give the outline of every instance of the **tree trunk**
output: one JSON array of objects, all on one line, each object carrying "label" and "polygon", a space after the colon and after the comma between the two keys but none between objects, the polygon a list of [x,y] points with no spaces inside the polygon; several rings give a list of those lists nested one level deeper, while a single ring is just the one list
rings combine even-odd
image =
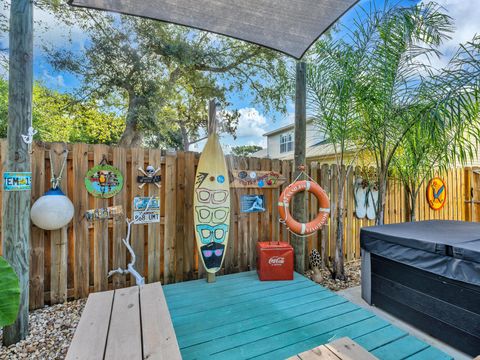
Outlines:
[{"label": "tree trunk", "polygon": [[189,139],[188,133],[184,125],[182,124],[180,124],[180,128],[182,139],[182,143],[183,149],[180,149],[184,151],[189,151],[190,142]]},{"label": "tree trunk", "polygon": [[410,199],[410,220],[411,222],[415,222],[416,220],[416,206],[417,194],[416,192],[412,192]]},{"label": "tree trunk", "polygon": [[344,233],[344,195],[345,197],[344,191],[345,179],[342,179],[342,176],[339,176],[338,180],[338,184],[339,192],[337,203],[336,219],[335,220],[337,225],[336,234],[336,247],[334,259],[333,270],[333,275],[332,273],[334,279],[345,280],[344,265],[343,247]]},{"label": "tree trunk", "polygon": [[384,212],[386,200],[387,183],[388,179],[387,173],[383,168],[380,172],[378,179],[379,181],[378,197],[376,213],[376,225],[383,225],[384,223]]},{"label": "tree trunk", "polygon": [[143,135],[142,131],[138,127],[139,123],[138,114],[139,110],[142,100],[140,97],[133,95],[129,95],[129,103],[127,112],[126,127],[120,139],[119,144],[120,146],[129,147],[137,147],[142,145],[143,141]]}]

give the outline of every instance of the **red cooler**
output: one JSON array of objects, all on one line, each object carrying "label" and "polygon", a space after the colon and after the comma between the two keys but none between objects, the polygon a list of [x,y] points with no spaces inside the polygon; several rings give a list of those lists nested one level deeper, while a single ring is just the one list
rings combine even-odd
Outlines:
[{"label": "red cooler", "polygon": [[285,242],[258,242],[256,247],[257,255],[257,271],[260,281],[279,280],[293,280],[294,256],[293,246]]}]

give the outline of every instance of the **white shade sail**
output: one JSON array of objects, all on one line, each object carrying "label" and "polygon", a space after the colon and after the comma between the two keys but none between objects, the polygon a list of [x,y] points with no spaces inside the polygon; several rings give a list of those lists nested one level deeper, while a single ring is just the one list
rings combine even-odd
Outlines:
[{"label": "white shade sail", "polygon": [[105,10],[144,17],[186,26],[224,35],[253,43],[282,52],[299,60],[315,41],[321,35],[359,0],[70,0],[71,5]]}]

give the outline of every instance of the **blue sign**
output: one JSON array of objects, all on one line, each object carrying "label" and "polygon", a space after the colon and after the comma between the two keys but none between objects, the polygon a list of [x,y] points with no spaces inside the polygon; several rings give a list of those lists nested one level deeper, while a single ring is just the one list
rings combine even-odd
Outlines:
[{"label": "blue sign", "polygon": [[4,187],[3,185],[4,191],[26,191],[31,190],[31,182],[32,176],[31,172],[4,172],[3,177]]},{"label": "blue sign", "polygon": [[249,213],[262,212],[266,211],[265,208],[265,200],[264,195],[255,195],[251,194],[253,195],[242,195],[241,198],[241,212],[244,213]]}]

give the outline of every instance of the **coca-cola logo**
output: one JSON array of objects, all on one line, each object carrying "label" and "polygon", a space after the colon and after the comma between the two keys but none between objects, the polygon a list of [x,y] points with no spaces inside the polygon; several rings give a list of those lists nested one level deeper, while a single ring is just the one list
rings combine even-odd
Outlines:
[{"label": "coca-cola logo", "polygon": [[285,262],[285,258],[280,256],[272,256],[274,257],[270,257],[268,261],[269,265],[274,266],[282,266]]}]

